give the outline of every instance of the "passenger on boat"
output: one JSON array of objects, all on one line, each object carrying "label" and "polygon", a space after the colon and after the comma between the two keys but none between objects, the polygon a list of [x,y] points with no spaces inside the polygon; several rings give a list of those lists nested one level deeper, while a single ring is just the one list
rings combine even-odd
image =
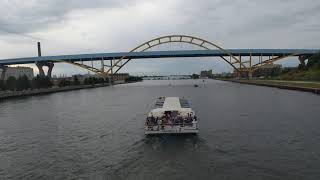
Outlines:
[{"label": "passenger on boat", "polygon": [[158,129],[159,131],[159,126],[163,127],[162,128],[163,130],[164,126],[161,124],[163,123],[161,118],[160,120],[159,118],[158,123]]},{"label": "passenger on boat", "polygon": [[194,116],[194,121],[197,121],[197,116]]},{"label": "passenger on boat", "polygon": [[186,123],[188,124],[192,122],[192,118],[191,114],[188,113],[188,117],[186,119]]}]

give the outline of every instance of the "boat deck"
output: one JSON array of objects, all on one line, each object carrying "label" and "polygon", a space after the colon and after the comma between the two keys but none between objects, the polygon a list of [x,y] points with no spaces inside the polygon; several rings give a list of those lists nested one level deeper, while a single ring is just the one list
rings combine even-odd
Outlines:
[{"label": "boat deck", "polygon": [[190,108],[190,104],[186,99],[177,97],[161,97],[157,99],[155,105],[155,109],[151,110],[151,111],[148,115],[145,126],[145,134],[182,134],[191,133],[193,134],[198,133],[197,120],[194,111]]}]

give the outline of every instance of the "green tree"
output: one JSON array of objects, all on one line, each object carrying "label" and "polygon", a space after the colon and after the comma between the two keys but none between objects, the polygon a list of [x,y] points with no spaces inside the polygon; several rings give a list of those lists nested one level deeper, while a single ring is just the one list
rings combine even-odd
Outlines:
[{"label": "green tree", "polygon": [[5,90],[6,89],[5,82],[2,80],[0,80],[0,90]]},{"label": "green tree", "polygon": [[16,85],[17,90],[22,90],[29,89],[31,86],[30,82],[27,76],[26,75],[22,75],[24,76],[20,76],[17,80]]},{"label": "green tree", "polygon": [[45,76],[45,77],[37,75],[32,81],[32,87],[37,89],[42,88],[47,88],[52,87],[52,83],[49,78],[50,77]]},{"label": "green tree", "polygon": [[11,76],[7,79],[6,85],[7,89],[11,90],[12,91],[16,89],[16,81],[17,81],[15,77]]},{"label": "green tree", "polygon": [[94,83],[94,79],[91,77],[87,77],[89,78],[85,78],[84,83],[84,84],[89,85],[95,84]]},{"label": "green tree", "polygon": [[309,68],[313,67],[315,68],[319,68],[320,70],[320,52],[312,56],[308,59],[307,67]]},{"label": "green tree", "polygon": [[83,83],[86,85],[90,84],[89,83],[89,82],[88,78],[85,78]]},{"label": "green tree", "polygon": [[199,79],[199,75],[197,74],[192,74],[192,79]]},{"label": "green tree", "polygon": [[97,78],[97,83],[102,84],[100,83],[104,83],[104,79],[102,78]]},{"label": "green tree", "polygon": [[134,76],[130,76],[126,78],[125,81],[126,82],[133,82],[142,81],[143,80],[142,77]]},{"label": "green tree", "polygon": [[73,85],[80,85],[80,82],[77,76],[75,76],[77,75],[73,76]]},{"label": "green tree", "polygon": [[72,83],[72,82],[66,79],[62,79],[62,81],[61,79],[58,85],[60,87],[70,86]]}]

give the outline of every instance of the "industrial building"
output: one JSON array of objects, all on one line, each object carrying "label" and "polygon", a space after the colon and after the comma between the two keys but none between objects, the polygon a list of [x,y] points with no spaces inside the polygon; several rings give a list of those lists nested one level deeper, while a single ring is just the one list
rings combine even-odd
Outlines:
[{"label": "industrial building", "polygon": [[212,78],[213,77],[212,70],[207,70],[209,71],[201,71],[200,76],[200,78]]},{"label": "industrial building", "polygon": [[21,76],[22,76],[26,75],[30,81],[31,80],[32,80],[34,76],[34,73],[32,68],[28,67],[21,67],[17,66],[19,67],[8,67],[5,69],[4,76],[4,80],[7,80],[10,76],[11,78],[11,76],[16,78],[16,79],[20,77]]}]

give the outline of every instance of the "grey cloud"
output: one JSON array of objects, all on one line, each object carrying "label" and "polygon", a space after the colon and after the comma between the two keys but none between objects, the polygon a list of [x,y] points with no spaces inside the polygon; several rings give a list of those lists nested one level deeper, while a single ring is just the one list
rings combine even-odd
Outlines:
[{"label": "grey cloud", "polygon": [[[61,23],[66,19],[65,15],[70,12],[74,10],[90,9],[95,8],[111,8],[120,7],[128,4],[123,1],[111,0],[70,0],[32,0],[28,1],[22,0],[11,0],[9,1],[1,2],[0,11],[0,35],[3,33],[17,34],[32,38],[36,38],[26,34],[38,31],[44,28],[48,28],[52,24],[57,23]],[[131,1],[132,3],[135,1]]]},{"label": "grey cloud", "polygon": [[[157,36],[172,34],[184,34],[197,36],[218,44],[225,48],[273,48],[277,47],[284,48],[316,48],[320,46],[318,39],[320,27],[320,0],[267,0],[188,0],[124,0],[120,1],[114,0],[33,0],[26,1],[18,0],[0,1],[0,42],[4,50],[8,47],[23,47],[20,38],[9,37],[6,32],[25,36],[24,43],[29,42],[28,38],[47,38],[48,40],[43,42],[44,50],[48,49],[48,54],[90,53],[112,51],[126,51],[139,44]],[[87,29],[80,23],[89,21],[93,18],[101,19],[101,17],[95,17],[95,13],[90,14],[90,18],[85,21],[81,19],[72,21],[68,18],[76,11],[80,13],[86,13],[88,9],[101,12],[115,9],[116,14],[124,17],[105,17],[107,26],[94,26],[97,31],[91,33],[91,28]],[[149,62],[129,64],[128,71],[138,71],[144,66],[155,71],[170,71],[175,72],[175,66],[183,67],[182,71],[189,72],[196,67],[196,71],[202,68],[199,63],[191,62],[186,64],[178,62],[174,63],[162,61],[158,63]],[[142,12],[130,11],[131,7],[145,3],[160,5],[153,15],[150,11]],[[73,33],[70,27],[56,33],[55,30],[73,25],[82,28],[71,39],[68,35]],[[222,71],[230,70],[229,65],[217,60],[219,64],[215,66]],[[26,56],[27,49],[23,53],[2,53],[1,56]],[[34,42],[29,49],[34,51]],[[61,66],[57,66],[61,71],[66,70]],[[42,37],[33,37],[39,34]],[[54,37],[57,33],[60,37]],[[111,30],[104,32],[107,28]]]}]

